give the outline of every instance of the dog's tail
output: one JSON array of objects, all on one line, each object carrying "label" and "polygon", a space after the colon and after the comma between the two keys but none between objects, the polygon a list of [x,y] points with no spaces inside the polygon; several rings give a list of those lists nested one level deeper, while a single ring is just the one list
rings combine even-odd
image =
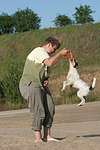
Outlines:
[{"label": "dog's tail", "polygon": [[89,89],[90,90],[92,91],[94,89],[96,82],[96,78],[94,78],[93,82]]}]

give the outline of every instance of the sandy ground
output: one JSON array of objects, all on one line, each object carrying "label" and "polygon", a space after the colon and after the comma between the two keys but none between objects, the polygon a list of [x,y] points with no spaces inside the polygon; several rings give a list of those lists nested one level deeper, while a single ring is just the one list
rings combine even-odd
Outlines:
[{"label": "sandy ground", "polygon": [[34,142],[35,140],[33,132],[31,129],[29,109],[18,110],[12,111],[4,111],[0,112],[0,150],[63,150],[100,150],[100,101],[96,102],[87,103],[81,107],[77,107],[77,104],[69,105],[56,106],[56,112],[52,129],[52,136],[60,140],[58,142],[51,141],[47,142],[37,143]]}]

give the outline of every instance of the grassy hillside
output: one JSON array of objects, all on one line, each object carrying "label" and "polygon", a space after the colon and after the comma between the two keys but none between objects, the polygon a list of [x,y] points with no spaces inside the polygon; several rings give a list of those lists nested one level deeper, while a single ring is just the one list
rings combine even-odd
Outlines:
[{"label": "grassy hillside", "polygon": [[[9,63],[15,62],[19,62],[23,64],[26,58],[26,57],[35,47],[40,46],[43,44],[44,40],[47,36],[52,36],[57,37],[61,44],[61,48],[66,47],[72,51],[74,55],[74,56],[82,67],[84,69],[79,71],[85,71],[98,70],[98,66],[100,65],[100,23],[96,24],[90,24],[79,26],[71,26],[63,28],[52,28],[40,30],[32,31],[21,33],[20,33],[5,35],[0,36],[0,67],[2,70],[6,70]],[[52,69],[55,70],[55,71],[57,75],[61,74],[65,74],[66,70],[66,65],[68,65],[68,61],[63,57],[58,64]],[[94,66],[91,65],[92,63]]]},{"label": "grassy hillside", "polygon": [[[61,45],[61,50],[64,46],[72,51],[74,56],[78,62],[80,67],[79,66],[79,71],[80,73],[85,72],[89,72],[100,71],[100,23],[96,23],[98,24],[87,24],[79,26],[70,26],[62,28],[51,28],[39,30],[13,34],[4,35],[0,36],[0,79],[2,82],[3,75],[13,63],[17,63],[18,64],[18,68],[22,74],[22,72],[23,68],[26,57],[32,50],[33,49],[38,46],[42,46],[45,38],[49,36],[53,36],[57,38],[60,41]],[[68,62],[63,56],[58,63],[53,67],[52,68],[51,79],[67,73],[68,69]]]}]

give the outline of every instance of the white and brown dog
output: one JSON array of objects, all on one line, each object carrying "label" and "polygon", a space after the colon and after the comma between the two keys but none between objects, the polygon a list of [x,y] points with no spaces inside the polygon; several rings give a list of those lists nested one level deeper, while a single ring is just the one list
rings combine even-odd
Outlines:
[{"label": "white and brown dog", "polygon": [[95,77],[91,86],[90,86],[80,78],[80,77],[77,70],[78,68],[78,64],[75,60],[74,57],[72,61],[69,59],[70,66],[68,67],[70,67],[69,70],[67,77],[67,81],[65,81],[63,82],[63,86],[62,91],[64,91],[66,86],[71,86],[71,87],[76,89],[78,90],[77,95],[80,99],[82,101],[77,105],[79,106],[83,106],[81,105],[85,104],[86,100],[86,98],[94,88],[95,87],[96,79]]}]

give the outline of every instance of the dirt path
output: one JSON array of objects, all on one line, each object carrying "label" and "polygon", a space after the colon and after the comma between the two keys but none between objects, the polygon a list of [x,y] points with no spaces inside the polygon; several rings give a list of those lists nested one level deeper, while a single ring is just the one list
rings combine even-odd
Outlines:
[{"label": "dirt path", "polygon": [[35,140],[33,132],[30,128],[30,118],[29,109],[20,110],[12,111],[8,111],[0,112],[0,150],[59,150],[57,149],[62,150],[62,149],[67,150],[100,150],[100,101],[96,102],[87,103],[82,107],[77,107],[77,105],[76,104],[72,105],[68,105],[56,106],[56,113],[54,119],[54,123],[52,129],[52,136],[60,140],[59,142],[51,142],[35,143],[34,140]]}]

